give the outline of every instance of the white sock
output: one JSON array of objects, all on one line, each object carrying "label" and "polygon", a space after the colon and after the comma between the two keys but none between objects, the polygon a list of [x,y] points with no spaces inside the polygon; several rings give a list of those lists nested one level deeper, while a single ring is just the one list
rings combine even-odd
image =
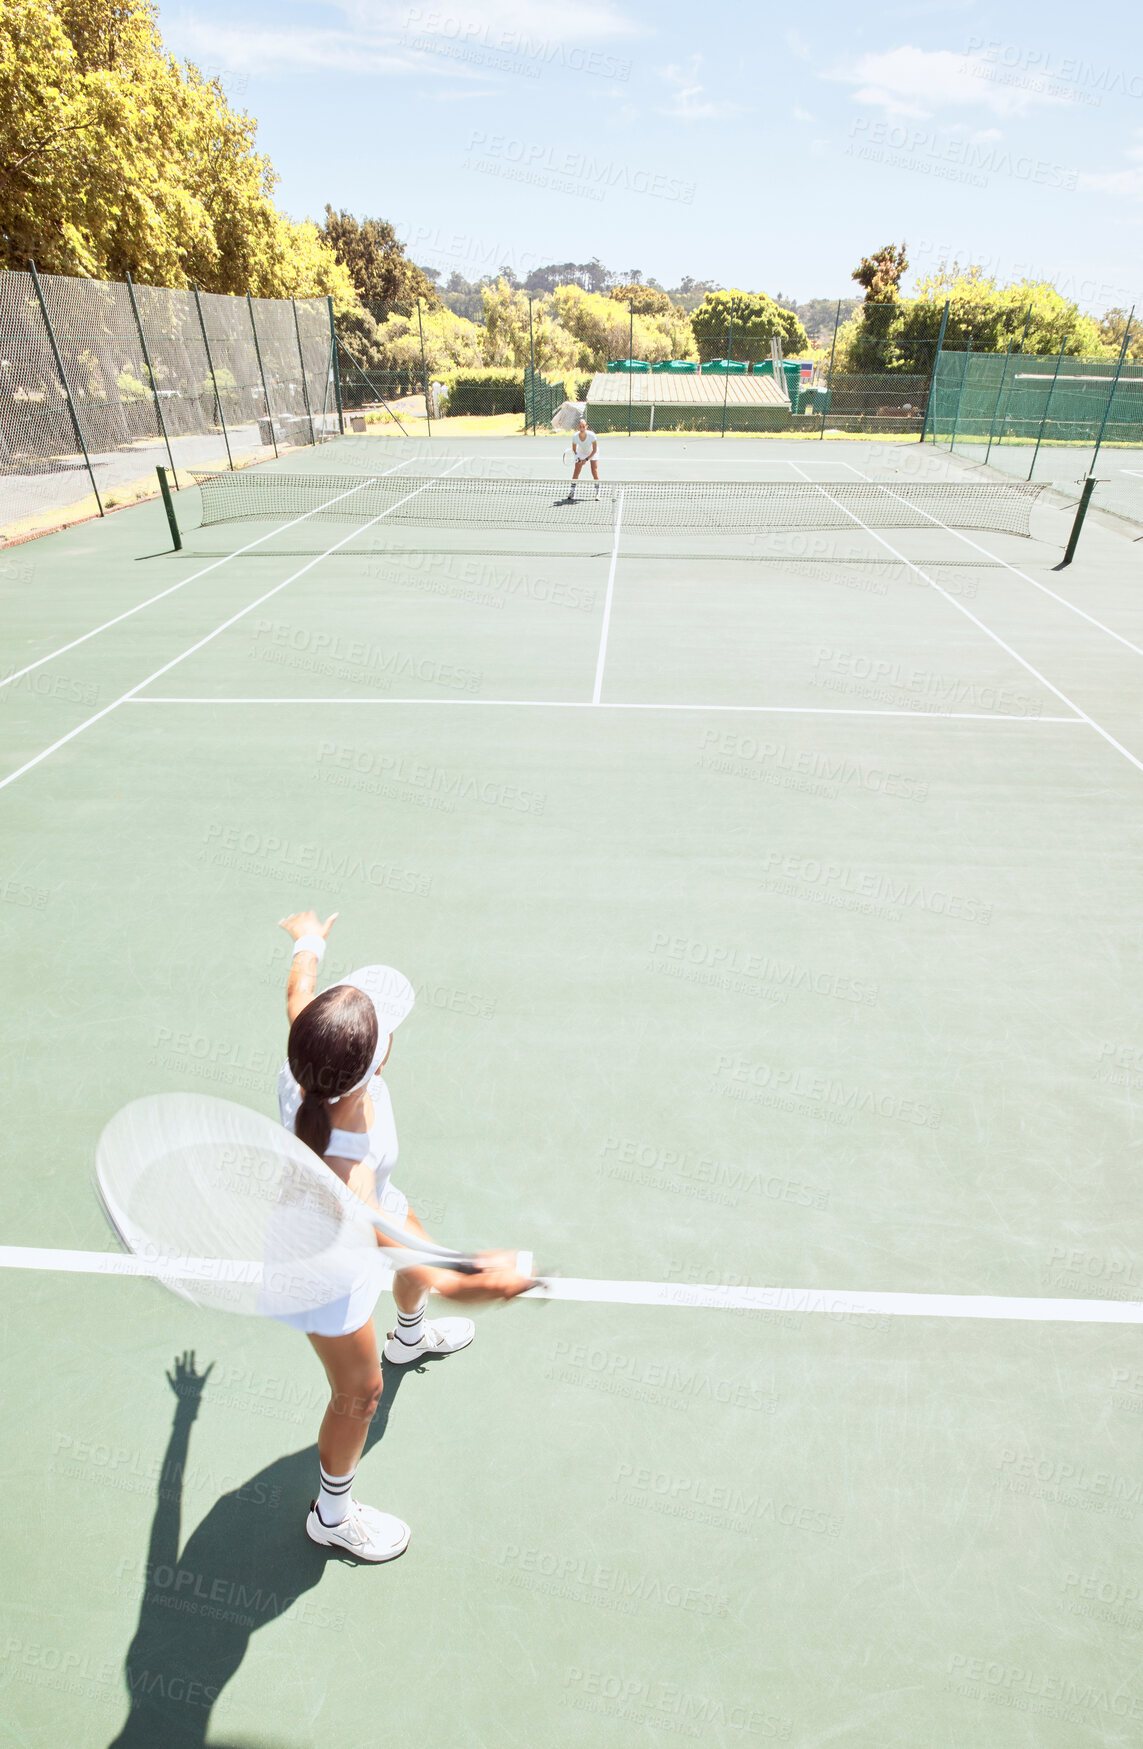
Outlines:
[{"label": "white sock", "polygon": [[397,1308],[397,1326],[394,1333],[396,1338],[408,1346],[413,1346],[420,1342],[424,1335],[427,1295],[415,1311],[405,1312]]},{"label": "white sock", "polygon": [[320,1485],[316,1505],[318,1516],[327,1528],[332,1528],[343,1522],[349,1511],[352,1484],[356,1473],[356,1468],[344,1476],[332,1476],[319,1462]]},{"label": "white sock", "polygon": [[576,492],[576,487],[577,483],[573,482],[569,489],[569,498],[574,499]]}]

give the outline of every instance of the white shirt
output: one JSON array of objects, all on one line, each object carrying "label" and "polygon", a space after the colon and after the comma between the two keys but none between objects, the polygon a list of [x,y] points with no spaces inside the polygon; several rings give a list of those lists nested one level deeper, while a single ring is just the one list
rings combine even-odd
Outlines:
[{"label": "white shirt", "polygon": [[582,439],[577,432],[573,440],[573,448],[578,458],[582,460],[589,456],[593,447],[597,442],[596,435],[589,429]]}]

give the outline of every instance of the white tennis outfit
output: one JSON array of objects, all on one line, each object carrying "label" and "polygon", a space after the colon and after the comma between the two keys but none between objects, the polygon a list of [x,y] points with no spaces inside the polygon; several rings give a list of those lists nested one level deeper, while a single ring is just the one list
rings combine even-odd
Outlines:
[{"label": "white tennis outfit", "polygon": [[573,450],[578,460],[582,461],[587,459],[590,455],[593,447],[597,442],[596,434],[589,429],[584,438],[580,438],[577,432],[573,440]]},{"label": "white tennis outfit", "polygon": [[[407,1199],[389,1180],[398,1155],[398,1142],[390,1094],[379,1073],[368,1086],[374,1109],[374,1121],[368,1132],[350,1132],[332,1128],[327,1154],[356,1161],[366,1160],[372,1168],[380,1211],[397,1224],[403,1224],[410,1210]],[[389,1283],[390,1273],[384,1259],[384,1249],[375,1245],[353,1261],[350,1277],[337,1282],[341,1293],[334,1300],[310,1310],[280,1315],[280,1320],[308,1334],[339,1336],[358,1330],[371,1318],[379,1296]],[[303,1095],[286,1063],[278,1076],[278,1098],[282,1125],[292,1132]]]},{"label": "white tennis outfit", "polygon": [[[306,1333],[327,1336],[347,1335],[361,1328],[372,1316],[378,1299],[391,1280],[384,1249],[373,1243],[340,1263],[336,1297],[314,1309],[295,1313],[270,1314]],[[396,1224],[404,1225],[409,1213],[408,1199],[389,1181],[398,1157],[398,1140],[389,1090],[378,1069],[368,1085],[374,1111],[373,1123],[367,1132],[353,1132],[332,1128],[327,1155],[368,1162],[373,1170],[376,1195],[381,1212]],[[374,1004],[379,1024],[379,1045],[410,1011],[415,998],[409,981],[391,967],[377,966],[364,968],[339,981],[363,990]],[[279,1072],[277,1090],[281,1124],[292,1134],[304,1095],[286,1061]]]}]

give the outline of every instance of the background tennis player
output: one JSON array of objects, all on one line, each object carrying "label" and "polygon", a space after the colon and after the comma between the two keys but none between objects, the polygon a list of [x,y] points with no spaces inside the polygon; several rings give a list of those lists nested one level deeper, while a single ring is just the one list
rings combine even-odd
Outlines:
[{"label": "background tennis player", "polygon": [[595,498],[599,498],[601,489],[600,485],[597,459],[598,451],[598,441],[595,433],[589,429],[586,420],[581,418],[578,424],[572,447],[575,458],[572,480],[569,490],[568,502],[575,501],[576,487],[584,464],[589,462],[592,478],[595,483]]}]

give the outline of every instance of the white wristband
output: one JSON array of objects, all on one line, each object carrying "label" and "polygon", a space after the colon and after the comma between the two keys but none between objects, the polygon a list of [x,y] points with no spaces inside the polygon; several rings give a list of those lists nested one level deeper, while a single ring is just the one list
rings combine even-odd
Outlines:
[{"label": "white wristband", "polygon": [[320,964],[326,949],[326,941],[321,935],[310,933],[296,939],[293,951],[294,957],[303,952],[309,952],[315,954]]}]

